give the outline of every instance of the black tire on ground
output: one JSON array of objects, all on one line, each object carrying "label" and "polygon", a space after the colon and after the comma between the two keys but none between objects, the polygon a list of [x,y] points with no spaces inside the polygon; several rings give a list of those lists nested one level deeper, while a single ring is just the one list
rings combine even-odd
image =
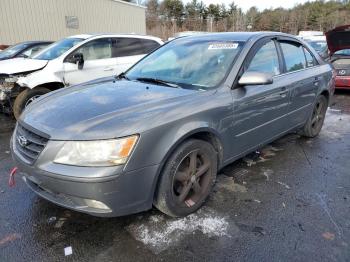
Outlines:
[{"label": "black tire on ground", "polygon": [[50,90],[46,88],[42,87],[37,87],[33,89],[26,89],[21,92],[16,98],[14,102],[13,108],[13,112],[16,119],[18,119],[25,108],[27,106],[33,101],[40,96],[50,92]]},{"label": "black tire on ground", "polygon": [[191,139],[182,143],[172,154],[167,161],[161,174],[154,200],[154,205],[162,212],[173,217],[182,217],[194,212],[201,207],[210,193],[216,179],[217,171],[217,153],[211,144],[201,140]]},{"label": "black tire on ground", "polygon": [[320,132],[322,128],[324,121],[328,105],[328,101],[326,97],[322,95],[320,95],[317,99],[313,109],[312,113],[303,128],[301,129],[300,134],[303,136],[312,138],[313,137],[317,136]]}]

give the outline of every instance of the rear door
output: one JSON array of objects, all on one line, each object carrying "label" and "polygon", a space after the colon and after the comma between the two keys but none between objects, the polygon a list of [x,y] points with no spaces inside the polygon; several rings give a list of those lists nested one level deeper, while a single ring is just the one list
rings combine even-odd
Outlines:
[{"label": "rear door", "polygon": [[[64,80],[67,85],[77,84],[98,78],[107,76],[111,76],[115,74],[115,66],[118,60],[112,56],[112,38],[99,38],[86,43],[73,52],[65,59],[64,66]],[[84,62],[83,68],[79,69],[77,64],[71,63],[70,57],[73,57],[75,53],[79,53],[83,54]]]},{"label": "rear door", "polygon": [[148,39],[139,38],[133,37],[120,37],[113,39],[113,55],[116,59],[116,63],[114,67],[114,71],[118,74],[124,72],[132,66],[147,54],[161,45],[155,41]]},{"label": "rear door", "polygon": [[252,51],[252,55],[249,54],[244,66],[244,72],[251,71],[270,73],[274,76],[272,84],[264,85],[259,85],[241,86],[236,88],[232,91],[234,107],[234,118],[233,127],[234,125],[233,155],[237,156],[273,139],[288,129],[288,120],[289,90],[286,86],[284,80],[280,77],[282,70],[281,57],[275,40],[269,38],[263,40],[255,46]]},{"label": "rear door", "polygon": [[313,57],[312,53],[308,50],[300,43],[292,40],[286,41],[279,41],[282,55],[283,53],[284,69],[283,78],[291,93],[289,111],[289,126],[292,128],[304,123],[311,112],[320,83],[322,80],[322,74],[319,70],[317,60]]}]

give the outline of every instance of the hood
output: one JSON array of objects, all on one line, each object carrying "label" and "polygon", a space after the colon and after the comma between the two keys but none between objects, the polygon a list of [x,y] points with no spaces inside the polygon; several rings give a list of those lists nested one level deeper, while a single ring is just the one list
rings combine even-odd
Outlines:
[{"label": "hood", "polygon": [[0,74],[16,74],[20,73],[29,72],[41,69],[47,65],[48,61],[46,60],[40,60],[25,58],[12,58],[14,59],[9,59],[1,61],[0,62]]},{"label": "hood", "polygon": [[178,103],[183,103],[185,97],[198,92],[193,90],[173,88],[164,86],[147,84],[139,82],[123,80],[117,81],[113,81],[109,78],[97,82],[97,80],[89,84],[79,85],[62,89],[48,94],[30,105],[21,116],[20,121],[38,130],[47,134],[54,140],[82,140],[105,139],[128,135],[151,128],[157,121],[157,115],[164,117],[171,107],[177,107]]},{"label": "hood", "polygon": [[337,51],[345,49],[350,49],[350,25],[343,25],[345,26],[341,26],[329,31],[325,34],[326,36],[329,52],[330,50],[330,55],[332,55]]}]

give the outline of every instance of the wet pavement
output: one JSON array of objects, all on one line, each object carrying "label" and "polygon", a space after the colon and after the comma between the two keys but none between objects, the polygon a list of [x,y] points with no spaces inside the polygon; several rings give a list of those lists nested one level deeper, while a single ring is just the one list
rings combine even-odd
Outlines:
[{"label": "wet pavement", "polygon": [[[97,218],[61,208],[38,197],[27,188],[18,176],[16,185],[13,189],[7,186],[8,174],[13,165],[9,151],[9,141],[14,123],[9,117],[0,115],[0,261],[350,261],[350,91],[336,94],[332,107],[328,111],[324,127],[320,135],[314,139],[304,139],[295,134],[289,135],[221,170],[217,183],[208,201],[202,209],[186,218],[174,219],[167,217],[154,209],[140,214],[117,218]],[[65,247],[72,247],[72,255],[65,256]]]}]

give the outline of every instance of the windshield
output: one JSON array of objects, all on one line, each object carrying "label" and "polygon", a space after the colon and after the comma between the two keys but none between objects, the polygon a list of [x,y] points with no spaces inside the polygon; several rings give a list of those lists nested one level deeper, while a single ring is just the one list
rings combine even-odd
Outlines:
[{"label": "windshield", "polygon": [[84,40],[85,39],[77,38],[67,38],[62,40],[61,40],[54,43],[47,47],[46,49],[32,57],[33,59],[46,60],[50,60],[54,59],[58,57],[80,42]]},{"label": "windshield", "polygon": [[169,83],[175,84],[183,88],[204,89],[204,90],[216,87],[224,80],[229,72],[244,43],[235,41],[226,41],[228,40],[219,41],[204,39],[198,39],[184,38],[170,42],[152,53],[129,70],[126,75],[128,79],[133,80],[149,78],[158,80]]},{"label": "windshield", "polygon": [[310,45],[318,52],[324,52],[327,48],[327,42],[325,41],[308,41],[309,45]]},{"label": "windshield", "polygon": [[345,49],[337,51],[333,54],[335,55],[350,56],[350,49]]},{"label": "windshield", "polygon": [[30,45],[27,43],[19,43],[21,44],[14,45],[10,47],[7,48],[1,52],[0,53],[0,58],[2,59],[6,58],[10,58],[14,55],[23,50],[27,48]]}]

